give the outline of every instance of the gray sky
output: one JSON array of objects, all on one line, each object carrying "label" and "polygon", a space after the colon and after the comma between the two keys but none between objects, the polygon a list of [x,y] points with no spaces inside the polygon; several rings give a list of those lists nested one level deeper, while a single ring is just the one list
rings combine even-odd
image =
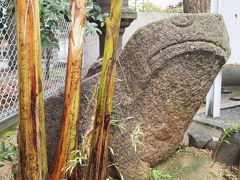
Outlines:
[{"label": "gray sky", "polygon": [[148,0],[155,4],[161,7],[162,8],[164,8],[171,4],[172,5],[174,5],[181,1],[182,0]]}]

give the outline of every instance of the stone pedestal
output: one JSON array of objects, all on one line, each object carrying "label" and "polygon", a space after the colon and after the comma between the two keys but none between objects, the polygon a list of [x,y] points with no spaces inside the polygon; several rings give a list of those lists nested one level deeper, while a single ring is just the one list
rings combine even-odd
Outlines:
[{"label": "stone pedestal", "polygon": [[123,8],[122,10],[121,21],[119,35],[118,44],[118,48],[121,49],[122,49],[122,41],[123,35],[125,31],[126,28],[130,26],[129,25],[137,18],[137,13],[134,11],[128,8]]},{"label": "stone pedestal", "polygon": [[[127,180],[146,180],[150,179],[149,168],[170,157],[175,150],[180,146],[182,139],[192,120],[212,84],[214,79],[230,55],[230,49],[227,32],[223,19],[220,15],[204,14],[199,14],[191,15],[181,14],[181,15],[148,24],[136,31],[126,44],[118,58],[121,63],[117,63],[117,78],[124,80],[115,83],[113,102],[113,106],[117,107],[115,112],[112,117],[119,120],[118,126],[111,126],[111,130],[109,136],[109,147],[111,147],[114,153],[109,153],[109,164],[113,164],[117,165],[118,172],[115,167],[108,168],[110,176],[115,177],[120,173]],[[45,103],[48,158],[49,167],[51,167],[56,153],[58,140],[61,124],[64,96],[63,92],[47,99]],[[93,95],[91,91],[97,88],[100,76],[99,72],[101,68],[99,61],[89,71],[92,75],[82,81],[81,88],[81,103],[80,118],[81,126],[78,132],[78,137],[83,136],[88,132],[91,126],[91,118],[94,111],[94,100],[91,104],[87,99],[94,99]],[[144,135],[138,138],[145,146],[132,146],[132,134],[138,127]]]},{"label": "stone pedestal", "polygon": [[[118,49],[122,49],[122,38],[126,28],[130,25],[133,20],[137,18],[137,13],[134,11],[128,8],[128,0],[123,0],[123,5],[121,18],[121,22],[119,36],[118,45]],[[102,33],[97,35],[99,35],[99,58],[101,58],[103,57],[104,49],[105,36],[106,34],[105,30],[106,26],[100,28],[100,29]],[[96,0],[95,2],[101,7],[103,12],[110,12],[111,2],[111,0]]]}]

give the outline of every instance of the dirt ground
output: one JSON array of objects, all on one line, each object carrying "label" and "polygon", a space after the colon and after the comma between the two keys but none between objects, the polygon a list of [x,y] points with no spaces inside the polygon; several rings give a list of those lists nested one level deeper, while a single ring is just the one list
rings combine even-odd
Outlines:
[{"label": "dirt ground", "polygon": [[207,150],[192,148],[194,147],[184,147],[186,148],[181,148],[177,150],[175,154],[166,161],[155,167],[155,169],[162,173],[163,174],[171,176],[172,177],[168,179],[175,180],[237,180],[237,168],[235,167],[228,167],[224,165],[217,163],[214,164],[212,160],[212,152]]},{"label": "dirt ground", "polygon": [[[17,127],[16,125],[14,126],[9,130],[2,133],[0,133],[0,144],[1,146],[3,140],[5,143],[9,143],[10,142],[14,144],[15,146],[17,143]],[[12,163],[6,162],[8,163],[4,163],[0,162],[1,163],[5,165],[6,166],[0,167],[0,180],[11,180],[13,179],[12,172]],[[17,161],[17,159],[15,159],[14,162],[15,164]]]},{"label": "dirt ground", "polygon": [[[213,162],[211,156],[213,152],[205,150],[198,149],[191,147],[185,147],[177,150],[175,154],[171,156],[168,160],[158,165],[154,169],[161,173],[163,176],[153,180],[223,180],[221,179],[230,180],[238,180],[235,174],[237,170],[235,167],[229,167],[216,163],[212,166]],[[17,132],[17,125],[11,129],[0,134],[0,144],[3,140],[6,143],[11,142],[16,144]],[[0,180],[12,180],[12,163],[6,163],[5,166],[0,168]]]}]

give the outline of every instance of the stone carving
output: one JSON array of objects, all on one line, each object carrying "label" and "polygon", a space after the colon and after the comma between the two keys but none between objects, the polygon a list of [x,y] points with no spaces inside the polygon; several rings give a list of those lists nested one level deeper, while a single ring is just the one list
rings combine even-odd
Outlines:
[{"label": "stone carving", "polygon": [[[122,175],[128,180],[145,180],[149,179],[149,168],[154,166],[161,161],[169,157],[180,144],[185,133],[191,121],[211,86],[215,77],[218,73],[230,54],[227,32],[223,19],[220,15],[204,14],[190,14],[186,15],[181,15],[152,23],[138,30],[129,40],[119,57],[119,62],[117,70],[117,78],[115,86],[114,104],[117,105],[113,115],[114,119],[121,120],[118,125],[124,127],[125,129],[116,126],[111,128],[111,132],[109,146],[113,149],[114,155],[110,153],[109,158],[110,163],[112,163],[120,170]],[[92,106],[86,111],[88,105],[86,95],[91,100],[92,93],[89,91],[97,87],[99,73],[85,79],[82,84],[81,116],[82,126],[78,133],[85,133],[89,126]],[[52,121],[59,121],[54,114],[63,112],[59,109],[55,112],[47,108],[57,105],[56,99],[63,98],[61,94],[56,97],[48,99],[46,104],[47,120],[48,148],[53,149],[53,144],[57,141],[50,137],[59,132],[59,127],[55,127],[51,126]],[[132,146],[131,135],[138,125],[145,135],[139,139],[146,146],[138,147],[136,152]],[[114,167],[108,171],[114,176]],[[49,156],[54,154],[53,150],[50,151]],[[90,72],[96,72],[91,69]]]}]

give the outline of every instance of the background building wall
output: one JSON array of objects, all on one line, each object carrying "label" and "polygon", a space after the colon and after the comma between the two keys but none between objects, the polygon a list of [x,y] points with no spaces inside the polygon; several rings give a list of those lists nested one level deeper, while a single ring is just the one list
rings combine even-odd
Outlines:
[{"label": "background building wall", "polygon": [[238,0],[221,0],[220,2],[219,13],[223,15],[227,28],[230,40],[231,52],[232,50],[231,55],[227,63],[230,64],[236,64],[240,65],[240,1]]}]

